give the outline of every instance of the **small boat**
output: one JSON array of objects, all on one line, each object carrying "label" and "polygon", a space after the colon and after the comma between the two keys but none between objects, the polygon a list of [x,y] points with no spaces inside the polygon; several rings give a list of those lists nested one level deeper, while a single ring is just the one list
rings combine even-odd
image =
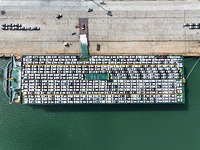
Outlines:
[{"label": "small boat", "polygon": [[183,77],[183,82],[186,83],[186,79],[184,78]]}]

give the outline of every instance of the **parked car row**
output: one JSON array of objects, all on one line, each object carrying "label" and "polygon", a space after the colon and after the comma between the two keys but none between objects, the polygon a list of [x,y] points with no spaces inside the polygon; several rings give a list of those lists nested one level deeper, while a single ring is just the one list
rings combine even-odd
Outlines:
[{"label": "parked car row", "polygon": [[[115,67],[106,65],[106,66],[61,66],[58,67],[54,66],[43,66],[37,67],[39,66],[33,66],[31,67],[27,65],[26,66],[22,68],[24,69],[25,73],[32,74],[32,73],[36,74],[34,75],[39,74],[38,79],[41,73],[42,80],[43,79],[57,79],[57,77],[53,78],[53,76],[46,76],[42,75],[45,73],[52,74],[57,74],[59,79],[76,79],[80,80],[83,79],[83,76],[79,76],[77,75],[84,74],[108,74],[109,72],[110,78],[111,79],[180,79],[182,78],[182,74],[179,67],[171,67],[173,66],[167,67],[163,67],[163,66],[151,68],[147,67],[140,66],[140,68],[133,67],[119,66]],[[30,79],[34,79],[37,77],[31,76],[24,76],[24,78]]]},{"label": "parked car row", "polygon": [[[151,103],[173,103],[182,102],[183,100],[182,95],[177,95],[171,94],[177,92],[182,93],[182,89],[177,81],[172,82],[178,89],[170,87],[171,83],[166,80],[162,80],[162,82],[153,83],[155,81],[148,81],[146,80],[145,84],[149,83],[150,84],[156,84],[153,86],[143,87],[144,83],[141,79],[134,82],[127,80],[118,80],[117,85],[109,85],[107,86],[106,81],[90,81],[84,82],[84,80],[52,80],[36,80],[24,80],[22,86],[24,96],[24,100],[28,103],[46,103],[45,100],[48,103],[62,103],[64,100],[67,103],[90,103],[88,102],[95,103],[147,103],[151,101]],[[142,81],[137,86],[132,84],[139,82]],[[119,84],[124,84],[124,88]],[[101,88],[105,86],[109,87],[107,88]],[[108,83],[111,84],[117,84],[115,83]],[[115,90],[118,89],[118,91]]]},{"label": "parked car row", "polygon": [[[90,61],[94,61],[94,63],[98,63],[107,59],[108,65],[93,65],[79,64],[78,57],[80,56],[57,56],[23,56],[22,73],[21,72],[22,80],[22,91],[25,96],[24,99],[24,103],[179,103],[183,102],[183,95],[182,97],[183,89],[181,67],[177,65],[180,61],[182,65],[183,58],[179,56],[170,56],[163,59],[156,56],[91,56]],[[169,65],[113,65],[109,63],[111,59],[121,63],[130,59],[135,59],[132,61],[137,61],[143,63],[150,61],[161,62],[159,61],[174,62],[176,64]],[[106,79],[102,80],[94,79],[87,80],[84,74],[88,73],[97,74],[102,74],[106,73],[108,75],[112,82],[111,82]],[[70,61],[78,62],[76,64],[68,65],[64,63]],[[49,64],[50,61],[53,65]]]},{"label": "parked car row", "polygon": [[[160,59],[155,56],[151,57],[151,56],[145,57],[147,56],[136,56],[138,57],[132,56],[91,56],[91,59],[89,60],[90,64],[80,64],[80,61],[78,60],[78,56],[58,56],[60,57],[54,56],[26,56],[22,59],[24,64],[30,64],[23,66],[25,73],[32,74],[32,73],[41,74],[45,73],[52,74],[57,73],[61,75],[57,78],[68,79],[74,79],[81,80],[84,78],[80,76],[79,77],[74,75],[81,74],[109,74],[111,79],[115,80],[116,79],[182,79],[182,73],[181,69],[183,66],[183,62],[182,64],[183,59],[179,58],[176,56],[170,58]],[[47,76],[43,76],[42,79],[54,79],[53,77]],[[34,76],[24,76],[24,78],[35,79]],[[35,67],[30,65],[35,63]],[[61,76],[62,74],[66,74],[65,76]],[[72,75],[71,77],[66,75]],[[39,67],[36,65],[38,63]]]},{"label": "parked car row", "polygon": [[200,29],[200,23],[185,23],[184,22],[183,27],[188,27],[190,29]]},{"label": "parked car row", "polygon": [[22,27],[22,25],[20,24],[2,24],[2,27]]},{"label": "parked car row", "polygon": [[200,29],[200,26],[189,26],[189,29]]},{"label": "parked car row", "polygon": [[51,103],[55,104],[66,103],[75,103],[73,104],[82,103],[137,103],[178,103],[183,101],[182,97],[181,96],[167,95],[158,95],[163,97],[158,97],[154,95],[149,97],[145,97],[142,95],[136,95],[136,97],[131,97],[134,95],[114,95],[116,96],[108,95],[75,95],[71,94],[67,95],[55,95],[51,94],[49,95],[43,95],[39,96],[33,95],[26,95],[25,94],[23,103],[40,104],[44,103],[48,104]]},{"label": "parked car row", "polygon": [[[78,94],[83,94],[83,92],[92,91],[96,93],[94,94],[101,94],[102,91],[111,93],[112,94],[118,94],[116,93],[125,94],[137,94],[146,93],[150,94],[151,93],[155,94],[160,93],[182,93],[182,86],[181,81],[171,80],[162,80],[162,82],[158,82],[158,80],[113,80],[114,82],[113,83],[109,82],[109,83],[105,80],[69,80],[51,79],[47,80],[43,79],[40,77],[36,78],[38,79],[23,79],[23,86],[22,88],[24,92],[28,92],[31,88],[34,91],[45,91],[49,92],[56,91],[63,91],[62,95],[63,94],[69,94],[69,89],[73,89],[73,90],[78,92]],[[137,81],[141,81],[142,82],[137,82]],[[28,75],[32,75],[34,74],[30,74]]]},{"label": "parked car row", "polygon": [[133,103],[133,101],[142,101],[145,103],[150,100],[152,103],[156,103],[160,102],[164,103],[168,101],[169,102],[182,102],[182,97],[180,94],[176,95],[172,93],[182,93],[182,82],[175,80],[113,80],[113,82],[109,82],[101,80],[54,80],[56,79],[46,80],[37,79],[33,80],[26,80],[22,79],[22,86],[23,94],[28,94],[28,96],[24,97],[27,102],[28,103],[32,101],[37,100],[41,103],[46,100],[47,96],[49,102],[56,100],[62,100],[71,101],[74,103],[83,103],[81,102],[76,102],[75,99],[82,101],[83,98],[87,102],[91,100],[94,104],[98,97],[98,103],[114,103],[117,99],[120,104],[120,102],[129,103]]},{"label": "parked car row", "polygon": [[164,64],[163,68],[164,67],[173,66],[171,65],[176,64],[180,67],[182,67],[182,65],[183,59],[179,56],[168,56],[167,58],[163,59],[164,58],[159,58],[156,56],[99,56],[90,56],[92,57],[88,60],[90,61],[79,61],[79,57],[80,58],[77,54],[77,56],[27,56],[23,58],[23,62],[27,64],[71,64],[93,64],[98,65],[110,64],[114,65],[116,64],[117,66],[121,64],[138,64],[138,68],[139,66],[139,64],[148,65],[150,66],[148,67],[154,67],[156,66],[152,64],[160,64],[160,65]]},{"label": "parked car row", "polygon": [[40,28],[38,27],[24,27],[20,24],[2,24],[2,28],[0,29],[5,30],[15,30],[22,31],[20,30],[27,31],[25,30],[31,31],[36,30],[40,30]]},{"label": "parked car row", "polygon": [[29,95],[25,95],[24,98],[23,102],[27,104],[27,103],[34,104],[40,104],[44,103],[48,104],[53,103],[51,104],[70,103],[75,103],[73,104],[82,103],[137,103],[178,103],[183,101],[182,97],[178,96],[170,95],[163,95],[163,97],[155,97],[151,96],[149,97],[145,97],[141,95],[137,95],[137,97],[129,97],[129,95],[117,95],[116,97],[111,95],[96,95],[99,97],[95,97],[95,95],[76,95],[72,94],[66,95],[60,95],[54,94],[56,95],[51,94],[47,96],[45,94],[41,96]]}]

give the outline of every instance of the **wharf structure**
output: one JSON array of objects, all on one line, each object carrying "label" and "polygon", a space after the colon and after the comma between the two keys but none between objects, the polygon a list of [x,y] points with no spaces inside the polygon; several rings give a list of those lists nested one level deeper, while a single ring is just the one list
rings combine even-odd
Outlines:
[{"label": "wharf structure", "polygon": [[15,102],[25,104],[80,104],[84,103],[107,104],[111,104],[115,103],[119,104],[161,104],[166,103],[181,104],[185,103],[184,78],[184,71],[183,56],[142,56],[133,55],[129,56],[120,56],[116,55],[108,56],[89,56],[87,61],[83,61],[79,55],[51,55],[47,56],[39,55],[24,55],[20,59],[13,56],[5,71],[5,87],[5,91],[10,99],[10,103]]},{"label": "wharf structure", "polygon": [[[40,31],[4,30],[0,30],[1,34],[0,56],[10,56],[10,54],[19,55],[56,55],[69,54],[67,55],[81,54],[79,39],[79,29],[74,27],[79,23],[78,18],[88,18],[90,55],[95,55],[167,55],[200,56],[199,29],[190,29],[187,27],[183,27],[184,23],[199,23],[200,6],[198,1],[159,1],[154,2],[150,1],[113,1],[109,0],[103,7],[108,10],[112,11],[113,16],[108,16],[105,10],[101,8],[97,4],[92,1],[72,0],[67,1],[59,0],[54,1],[50,0],[46,1],[42,0],[25,0],[21,1],[17,0],[13,1],[7,1],[1,0],[2,9],[4,9],[6,13],[0,16],[3,18],[1,24],[21,24],[25,27],[40,27]],[[55,15],[61,13],[63,17],[61,19],[57,19]],[[97,44],[101,44],[101,51],[96,50]],[[85,12],[89,8],[93,8],[94,12]],[[71,47],[64,47],[65,43],[69,43]],[[77,34],[72,36],[72,32]]]},{"label": "wharf structure", "polygon": [[11,61],[8,65],[5,71],[5,79],[4,85],[6,93],[10,99],[10,103],[35,104],[80,104],[84,103],[107,104],[115,103],[128,104],[136,104],[173,103],[180,104],[185,103],[184,76],[183,56],[134,55],[89,55],[88,48],[88,18],[79,18],[79,38],[82,54],[83,55],[23,55],[20,57],[11,56]]}]

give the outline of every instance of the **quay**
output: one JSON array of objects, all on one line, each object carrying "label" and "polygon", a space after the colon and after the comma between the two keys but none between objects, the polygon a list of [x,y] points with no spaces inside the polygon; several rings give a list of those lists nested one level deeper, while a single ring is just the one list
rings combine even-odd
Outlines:
[{"label": "quay", "polygon": [[[91,55],[144,55],[172,55],[195,56],[200,56],[200,29],[190,29],[182,26],[185,23],[199,23],[200,8],[198,0],[190,2],[186,1],[157,1],[153,2],[143,1],[133,1],[135,2],[127,1],[117,2],[108,0],[106,5],[101,6],[105,9],[103,9],[91,1],[63,1],[59,0],[53,1],[36,1],[26,0],[22,2],[17,0],[11,1],[5,1],[1,0],[1,10],[5,10],[0,15],[1,23],[10,24],[19,23],[26,27],[39,27],[40,31],[26,31],[4,30],[0,30],[1,39],[0,40],[0,56],[7,56],[11,54],[18,55],[46,55],[50,54],[54,55],[77,54],[81,54],[81,50],[79,42],[79,29],[75,27],[79,24],[79,18],[88,18],[88,34],[89,50]],[[112,16],[107,15],[105,10],[109,10],[112,11]],[[58,19],[56,17],[58,13],[62,13],[62,18]],[[97,52],[97,44],[101,45],[101,50]],[[92,8],[93,12],[87,12],[87,8]],[[65,43],[71,44],[66,48]],[[72,33],[77,33],[73,35]]]}]

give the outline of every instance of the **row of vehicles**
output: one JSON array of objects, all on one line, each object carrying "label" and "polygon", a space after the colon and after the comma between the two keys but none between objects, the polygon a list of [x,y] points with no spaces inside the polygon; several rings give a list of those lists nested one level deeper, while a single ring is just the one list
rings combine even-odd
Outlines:
[{"label": "row of vehicles", "polygon": [[[46,104],[50,103],[54,104],[61,103],[135,103],[184,103],[184,92],[184,88],[182,80],[182,74],[180,65],[176,65],[183,62],[182,56],[168,56],[164,59],[157,56],[93,56],[88,60],[95,63],[94,65],[88,64],[85,62],[79,61],[79,56],[74,55],[70,56],[61,55],[57,56],[53,55],[45,56],[23,56],[21,75],[22,79],[21,86],[22,84],[23,100],[24,104]],[[133,59],[133,62],[137,61],[144,64],[144,65],[113,65],[109,63],[115,60],[121,63]],[[84,76],[89,73],[101,76],[107,74],[109,78],[90,78],[89,80]],[[164,65],[145,65],[149,61],[164,62],[168,63],[173,62],[172,66],[168,64]],[[99,65],[98,62],[104,62],[108,62],[108,65]],[[66,63],[76,62],[76,64],[68,64]]]},{"label": "row of vehicles", "polygon": [[183,27],[189,27],[189,29],[200,29],[200,23],[185,23],[184,22]]},{"label": "row of vehicles", "polygon": [[25,30],[31,31],[36,30],[40,30],[40,28],[38,27],[24,27],[20,24],[2,24],[2,28],[0,29],[5,30],[18,30],[21,31],[19,30],[27,31]]}]

